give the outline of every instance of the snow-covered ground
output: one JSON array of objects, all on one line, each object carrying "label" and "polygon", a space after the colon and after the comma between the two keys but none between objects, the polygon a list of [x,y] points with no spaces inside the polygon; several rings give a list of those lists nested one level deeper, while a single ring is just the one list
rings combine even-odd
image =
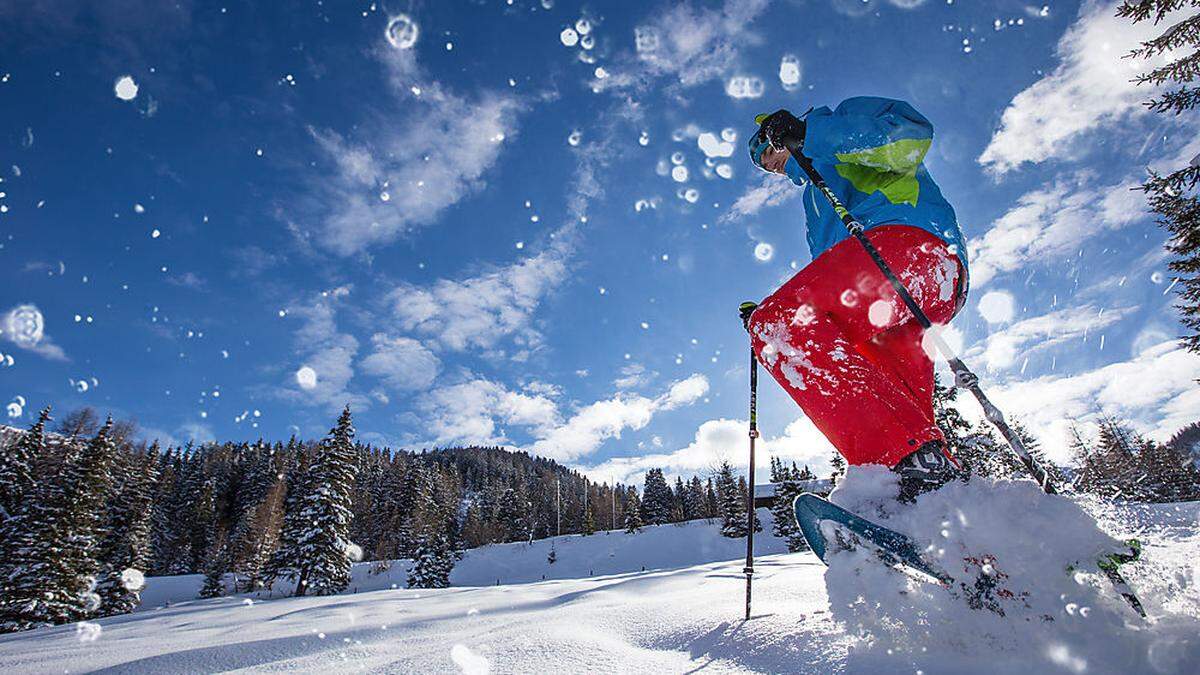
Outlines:
[{"label": "snow-covered ground", "polygon": [[[1146,651],[1127,658],[1149,672],[1194,673],[1200,669],[1193,640],[1179,633],[1200,616],[1199,504],[1130,507],[1133,524],[1148,541],[1146,562],[1127,566],[1127,574],[1157,617],[1156,622],[1144,623],[1129,612],[1123,626],[1099,620],[1092,640],[1072,598],[1050,599],[1038,605],[1057,604],[1055,619],[1016,633],[1042,636],[1020,651],[982,636],[976,643],[930,636],[888,661],[879,626],[870,624],[863,606],[832,607],[825,586],[825,567],[809,553],[787,554],[768,531],[758,535],[753,620],[742,622],[744,541],[720,538],[716,525],[702,522],[647,528],[637,535],[614,532],[471,550],[455,570],[452,589],[405,590],[403,564],[383,574],[370,574],[370,564],[355,568],[355,593],[333,597],[194,600],[198,576],[150,579],[142,607],[136,614],[97,621],[98,627],[65,626],[0,637],[0,673],[229,671],[510,672],[915,672],[1130,672],[1101,659],[1108,643]],[[938,590],[933,586],[894,604],[915,606]],[[1055,636],[1060,632],[1076,641],[1056,650]],[[845,601],[846,587],[861,581],[841,580],[839,602]],[[1113,604],[1092,614],[1117,617]],[[552,566],[546,559],[552,545],[558,558]],[[929,626],[910,626],[914,636]],[[767,531],[770,514],[760,510]]]}]

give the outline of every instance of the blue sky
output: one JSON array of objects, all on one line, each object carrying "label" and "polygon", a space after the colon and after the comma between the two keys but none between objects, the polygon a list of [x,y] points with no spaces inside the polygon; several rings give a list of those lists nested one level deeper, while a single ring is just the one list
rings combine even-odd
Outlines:
[{"label": "blue sky", "polygon": [[[0,313],[1,393],[12,423],[23,425],[46,403],[61,411],[85,404],[138,420],[148,436],[182,440],[318,437],[349,402],[362,439],[402,447],[490,442],[530,450],[618,481],[657,464],[673,472],[703,471],[723,458],[743,462],[748,344],[735,314],[738,301],[764,297],[808,260],[797,188],[752,169],[743,148],[755,114],[785,106],[797,112],[864,94],[907,99],[933,121],[936,136],[926,164],[956,209],[970,248],[974,288],[967,307],[948,329],[1002,406],[1027,423],[1058,456],[1066,421],[1116,413],[1160,439],[1197,416],[1200,360],[1180,350],[1162,234],[1133,190],[1147,166],[1178,166],[1200,152],[1194,118],[1166,120],[1140,108],[1151,92],[1128,83],[1138,64],[1119,57],[1151,30],[1112,19],[1112,3],[807,0],[575,4],[558,0],[378,3],[33,2],[20,0],[0,10]],[[769,379],[759,398],[767,451],[823,467],[830,448]],[[43,333],[22,322],[37,310]]]}]

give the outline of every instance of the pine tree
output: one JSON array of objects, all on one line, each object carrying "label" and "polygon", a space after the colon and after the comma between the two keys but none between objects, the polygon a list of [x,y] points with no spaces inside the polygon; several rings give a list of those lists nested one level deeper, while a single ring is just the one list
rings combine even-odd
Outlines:
[{"label": "pine tree", "polygon": [[432,534],[422,539],[418,546],[413,567],[410,571],[407,582],[409,588],[445,588],[449,586],[449,577],[454,564],[454,557],[444,537],[439,534]]},{"label": "pine tree", "polygon": [[841,478],[846,472],[846,463],[841,454],[835,451],[831,458],[831,464],[832,470],[830,478],[831,483],[836,486],[840,482]]},{"label": "pine tree", "polygon": [[96,588],[101,600],[99,615],[107,616],[132,612],[140,602],[140,594],[150,557],[150,532],[152,512],[152,501],[157,473],[156,465],[158,448],[156,443],[142,456],[129,455],[116,464],[120,473],[118,477],[119,484],[110,510],[105,539],[100,547],[100,558],[104,569]]},{"label": "pine tree", "polygon": [[734,478],[731,465],[727,462],[723,462],[718,471],[715,481],[722,523],[721,534],[726,537],[733,538],[747,537],[748,529],[744,496],[739,494],[737,480]]},{"label": "pine tree", "polygon": [[294,566],[298,569],[296,595],[301,596],[309,592],[318,595],[330,595],[342,591],[349,585],[351,562],[348,556],[350,519],[350,496],[357,467],[353,438],[354,434],[350,410],[348,405],[328,435],[317,447],[312,463],[308,485],[301,504],[301,520],[307,525],[300,535],[296,546],[299,557]]},{"label": "pine tree", "polygon": [[[1200,199],[1194,192],[1200,177],[1200,155],[1190,163],[1164,176],[1149,170],[1150,177],[1140,188],[1147,194],[1150,208],[1159,215],[1158,223],[1171,234],[1165,248],[1176,257],[1169,262],[1169,268],[1178,274],[1178,308],[1183,324],[1193,332],[1182,339],[1190,351],[1200,354]],[[1118,9],[1117,16],[1129,19],[1134,23],[1152,19],[1156,24],[1178,9],[1189,14],[1131,52],[1129,56],[1140,59],[1156,59],[1180,55],[1164,65],[1159,65],[1133,79],[1139,84],[1160,86],[1169,82],[1181,86],[1147,102],[1148,108],[1156,113],[1179,115],[1200,106],[1200,87],[1190,86],[1200,75],[1200,18],[1193,8],[1200,7],[1200,0],[1125,0]]]},{"label": "pine tree", "polygon": [[[742,504],[745,505],[750,501],[749,489],[745,476],[739,476],[737,481],[738,487],[738,496]],[[756,533],[762,531],[762,526],[757,513],[757,508],[752,510],[753,516],[753,528]]]},{"label": "pine tree", "polygon": [[309,455],[297,445],[294,450],[298,453],[296,463],[285,476],[286,494],[284,500],[284,512],[280,532],[278,546],[271,556],[264,575],[266,585],[271,586],[276,579],[283,578],[293,582],[299,577],[298,562],[301,556],[300,543],[308,526],[304,519],[302,511],[309,488]]},{"label": "pine tree", "polygon": [[641,516],[643,523],[650,525],[664,524],[670,521],[671,509],[673,498],[672,493],[666,482],[661,469],[656,468],[646,471],[641,506],[642,511]]},{"label": "pine tree", "polygon": [[206,563],[204,570],[204,582],[199,593],[199,598],[212,598],[223,597],[227,594],[224,582],[224,577],[228,567],[227,547],[224,542],[220,542],[215,547]]},{"label": "pine tree", "polygon": [[970,425],[963,417],[954,404],[958,396],[958,389],[953,386],[943,386],[935,374],[934,385],[933,402],[935,422],[943,433],[948,446],[953,454],[957,455],[966,435],[970,430]]},{"label": "pine tree", "polygon": [[32,493],[33,481],[33,470],[35,459],[44,451],[45,441],[45,425],[50,419],[50,408],[46,407],[41,412],[36,422],[9,447],[0,449],[0,524],[16,514],[25,496]]},{"label": "pine tree", "polygon": [[0,559],[0,579],[4,579],[3,591],[0,595],[0,633],[80,620],[88,617],[99,608],[100,600],[94,589],[99,564],[95,557],[96,541],[110,482],[110,469],[116,449],[110,437],[112,422],[110,417],[93,439],[80,449],[77,443],[69,443],[61,463],[47,455],[39,458],[36,487],[32,499],[26,498],[14,517],[5,521],[4,551]]},{"label": "pine tree", "polygon": [[643,524],[641,518],[641,509],[640,500],[635,487],[629,486],[626,489],[626,497],[624,503],[624,524],[626,533],[635,533],[639,531]]},{"label": "pine tree", "polygon": [[777,457],[772,457],[770,465],[770,478],[775,487],[775,494],[771,509],[773,520],[772,534],[786,540],[789,552],[807,550],[807,543],[796,521],[793,509],[794,500],[802,493],[803,489],[800,479],[800,473],[793,464],[789,469]]}]

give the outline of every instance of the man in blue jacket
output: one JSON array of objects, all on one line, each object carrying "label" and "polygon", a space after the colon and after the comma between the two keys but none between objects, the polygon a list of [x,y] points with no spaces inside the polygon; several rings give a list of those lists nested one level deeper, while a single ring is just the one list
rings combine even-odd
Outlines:
[{"label": "man in blue jacket", "polygon": [[861,244],[850,236],[834,208],[807,179],[796,160],[785,149],[773,147],[766,136],[802,139],[802,151],[850,213],[865,226],[865,233],[934,325],[948,323],[964,304],[968,281],[964,241],[953,210],[922,163],[932,141],[932,124],[906,102],[874,97],[855,97],[842,102],[834,111],[822,106],[799,120],[784,110],[755,119],[761,126],[749,142],[750,157],[761,169],[786,176],[802,188],[809,248],[815,259],[757,307],[748,324],[757,357],[850,464],[885,464],[900,474],[901,499],[912,500],[921,492],[938,487],[956,474],[955,462],[933,416],[933,364],[923,330]]}]

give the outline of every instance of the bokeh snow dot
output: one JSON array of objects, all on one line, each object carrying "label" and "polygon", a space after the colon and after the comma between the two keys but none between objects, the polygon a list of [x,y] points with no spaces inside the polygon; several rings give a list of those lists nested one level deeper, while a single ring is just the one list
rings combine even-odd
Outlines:
[{"label": "bokeh snow dot", "polygon": [[305,390],[313,390],[317,385],[317,374],[315,370],[308,366],[304,366],[296,371],[295,376],[298,385]]},{"label": "bokeh snow dot", "polygon": [[396,49],[411,49],[415,44],[419,35],[418,25],[408,16],[403,13],[389,19],[385,32],[387,40]]},{"label": "bokeh snow dot", "polygon": [[132,568],[128,568],[123,570],[120,576],[122,585],[129,591],[140,591],[145,585],[145,578],[142,571]]},{"label": "bokeh snow dot", "polygon": [[880,327],[885,327],[891,322],[893,314],[892,306],[887,301],[881,300],[876,300],[868,307],[868,319],[873,326]]},{"label": "bokeh snow dot", "polygon": [[42,314],[36,306],[29,304],[15,306],[4,316],[0,326],[9,339],[21,347],[28,348],[36,346],[42,339],[44,334],[44,319]]},{"label": "bokeh snow dot", "polygon": [[689,176],[688,170],[686,166],[679,165],[672,168],[671,172],[671,176],[674,181],[682,183],[687,181]]},{"label": "bokeh snow dot", "polygon": [[116,97],[124,101],[131,101],[137,96],[139,88],[131,76],[126,75],[118,78],[114,85],[114,92]]},{"label": "bokeh snow dot", "polygon": [[560,40],[565,47],[574,47],[579,41],[579,35],[573,28],[569,27],[562,30],[560,34]]},{"label": "bokeh snow dot", "polygon": [[990,291],[982,296],[977,308],[981,316],[989,323],[995,324],[1011,321],[1014,315],[1014,300],[1012,295],[1004,291]]},{"label": "bokeh snow dot", "polygon": [[779,78],[784,88],[790,90],[795,88],[800,84],[801,78],[801,67],[799,59],[795,56],[791,55],[784,55],[781,60],[779,72]]},{"label": "bokeh snow dot", "polygon": [[765,262],[771,260],[774,254],[774,249],[771,244],[764,242],[759,242],[754,249],[754,255],[757,260]]}]

